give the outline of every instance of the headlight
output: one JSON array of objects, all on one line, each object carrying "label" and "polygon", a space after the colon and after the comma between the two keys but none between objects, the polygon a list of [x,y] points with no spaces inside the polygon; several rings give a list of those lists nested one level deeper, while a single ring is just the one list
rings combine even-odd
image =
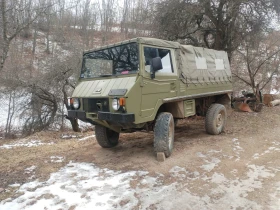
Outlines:
[{"label": "headlight", "polygon": [[119,110],[120,106],[119,101],[119,99],[113,99],[112,102],[112,107],[115,111]]},{"label": "headlight", "polygon": [[73,99],[72,104],[73,108],[75,109],[79,109],[80,107],[80,100],[77,98],[73,98],[72,101]]}]

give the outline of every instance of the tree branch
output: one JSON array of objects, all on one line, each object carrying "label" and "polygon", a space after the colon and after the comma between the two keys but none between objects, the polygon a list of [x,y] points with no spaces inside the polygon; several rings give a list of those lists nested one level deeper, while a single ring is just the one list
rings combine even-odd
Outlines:
[{"label": "tree branch", "polygon": [[233,75],[248,85],[251,86],[250,82],[247,81],[236,74],[234,73],[232,73]]},{"label": "tree branch", "polygon": [[280,51],[280,47],[278,50],[273,53],[260,63],[257,68],[253,75],[255,78],[255,76],[263,65],[270,59],[275,55],[279,53]]}]

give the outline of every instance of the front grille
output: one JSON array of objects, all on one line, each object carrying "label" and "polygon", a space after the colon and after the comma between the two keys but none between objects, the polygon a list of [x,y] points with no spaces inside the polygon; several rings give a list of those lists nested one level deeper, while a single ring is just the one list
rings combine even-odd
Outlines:
[{"label": "front grille", "polygon": [[84,98],[83,101],[83,110],[86,112],[92,112],[105,111],[109,112],[109,99],[107,98]]}]

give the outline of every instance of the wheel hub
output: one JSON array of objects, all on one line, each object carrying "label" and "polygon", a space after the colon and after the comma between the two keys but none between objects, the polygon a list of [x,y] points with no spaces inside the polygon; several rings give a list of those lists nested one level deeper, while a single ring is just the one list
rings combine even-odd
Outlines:
[{"label": "wheel hub", "polygon": [[216,126],[217,128],[223,125],[223,123],[224,119],[222,118],[224,118],[222,113],[220,113],[217,115],[216,122]]}]

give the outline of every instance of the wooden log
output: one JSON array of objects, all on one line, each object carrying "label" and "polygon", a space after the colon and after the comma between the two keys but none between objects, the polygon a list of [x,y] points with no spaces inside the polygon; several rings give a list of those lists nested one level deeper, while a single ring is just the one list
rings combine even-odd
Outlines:
[{"label": "wooden log", "polygon": [[263,103],[268,106],[271,106],[270,102],[271,104],[271,101],[275,100],[273,99],[273,95],[271,94],[263,94]]},{"label": "wooden log", "polygon": [[160,162],[164,162],[165,160],[165,154],[162,152],[158,152],[157,155],[157,160]]}]

